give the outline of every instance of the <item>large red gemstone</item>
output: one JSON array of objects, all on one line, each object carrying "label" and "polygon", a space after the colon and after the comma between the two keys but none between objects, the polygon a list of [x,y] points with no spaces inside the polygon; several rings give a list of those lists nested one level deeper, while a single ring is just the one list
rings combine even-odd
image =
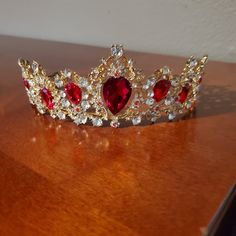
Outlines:
[{"label": "large red gemstone", "polygon": [[50,108],[50,110],[54,108],[54,104],[55,104],[53,101],[54,97],[52,96],[51,91],[46,88],[43,88],[40,92],[41,97],[43,101],[48,108],[49,110]]},{"label": "large red gemstone", "polygon": [[128,101],[131,95],[132,90],[130,82],[125,78],[123,77],[114,78],[116,77],[111,77],[104,83],[103,90],[103,94],[104,100],[106,104],[110,111],[114,114],[116,114],[124,108]]},{"label": "large red gemstone", "polygon": [[189,91],[189,87],[186,86],[182,88],[182,90],[179,94],[179,101],[180,103],[184,103],[186,101]]},{"label": "large red gemstone", "polygon": [[159,102],[164,98],[165,98],[170,88],[171,84],[172,83],[168,80],[163,80],[165,79],[158,81],[155,85],[153,90],[154,94],[154,99],[157,101],[155,102]]},{"label": "large red gemstone", "polygon": [[65,87],[65,91],[70,102],[76,105],[78,105],[80,103],[82,96],[82,92],[79,86],[73,83],[68,83]]}]

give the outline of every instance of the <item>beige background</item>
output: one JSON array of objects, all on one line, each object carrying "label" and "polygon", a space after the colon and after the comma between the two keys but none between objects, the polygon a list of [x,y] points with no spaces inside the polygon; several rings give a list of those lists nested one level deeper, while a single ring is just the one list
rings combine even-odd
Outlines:
[{"label": "beige background", "polygon": [[166,54],[187,56],[191,54],[195,54],[199,56],[203,54],[208,53],[211,59],[236,62],[236,1],[234,0],[162,0],[96,0],[77,1],[75,0],[42,0],[38,1],[32,0],[0,0],[0,34],[22,36],[36,38],[87,44],[103,46],[107,47],[116,42],[122,43],[129,49],[140,51],[155,52]]}]

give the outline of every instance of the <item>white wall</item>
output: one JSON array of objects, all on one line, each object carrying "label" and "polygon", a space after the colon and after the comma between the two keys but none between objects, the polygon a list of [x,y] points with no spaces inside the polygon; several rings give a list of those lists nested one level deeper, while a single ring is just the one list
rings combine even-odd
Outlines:
[{"label": "white wall", "polygon": [[104,46],[108,47],[113,43],[117,42],[122,43],[129,49],[140,51],[156,52],[164,54],[181,55],[187,56],[191,54],[202,55],[208,53],[211,59],[236,62],[236,0],[127,0],[83,0],[0,0],[0,34],[23,36],[36,38],[87,44]]}]

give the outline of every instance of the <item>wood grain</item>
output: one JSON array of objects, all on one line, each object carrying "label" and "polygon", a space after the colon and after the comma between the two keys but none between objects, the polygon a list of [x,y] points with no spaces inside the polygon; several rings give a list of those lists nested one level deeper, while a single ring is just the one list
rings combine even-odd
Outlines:
[{"label": "wood grain", "polygon": [[[201,98],[196,111],[193,115],[177,122],[161,123],[150,126],[129,127],[119,129],[84,126],[78,127],[71,122],[62,122],[46,116],[37,116],[29,104],[24,89],[16,62],[19,56],[37,60],[48,68],[49,73],[67,67],[86,75],[90,69],[98,64],[100,58],[107,55],[109,51],[102,48],[1,36],[0,41],[0,236],[27,235],[128,235],[195,236],[202,235],[202,229],[206,227],[225,195],[236,179],[236,79],[236,64],[217,62],[209,62]],[[130,52],[130,56],[136,58],[137,66],[143,68],[146,74],[150,74],[157,68],[166,64],[180,72],[185,59],[160,55]]]}]

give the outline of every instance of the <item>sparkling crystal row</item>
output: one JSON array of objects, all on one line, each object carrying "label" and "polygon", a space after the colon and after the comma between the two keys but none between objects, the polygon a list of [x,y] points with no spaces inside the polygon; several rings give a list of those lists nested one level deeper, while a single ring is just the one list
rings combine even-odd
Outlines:
[{"label": "sparkling crystal row", "polygon": [[41,114],[48,113],[54,118],[57,117],[61,119],[71,118],[77,125],[84,124],[90,120],[94,126],[102,126],[105,120],[109,120],[112,127],[119,127],[121,120],[131,121],[132,125],[137,125],[141,123],[143,119],[155,122],[164,114],[169,120],[173,120],[177,115],[194,108],[202,79],[205,65],[207,60],[207,56],[197,59],[193,57],[189,59],[180,75],[173,75],[170,69],[166,66],[156,71],[149,78],[145,79],[141,71],[135,68],[133,60],[127,59],[124,55],[124,51],[122,45],[113,45],[111,49],[111,56],[106,59],[103,59],[100,65],[91,71],[87,78],[81,76],[67,69],[58,72],[48,76],[42,66],[35,61],[31,62],[20,58],[18,62],[22,70],[23,82],[31,104],[35,105],[38,110]]}]

